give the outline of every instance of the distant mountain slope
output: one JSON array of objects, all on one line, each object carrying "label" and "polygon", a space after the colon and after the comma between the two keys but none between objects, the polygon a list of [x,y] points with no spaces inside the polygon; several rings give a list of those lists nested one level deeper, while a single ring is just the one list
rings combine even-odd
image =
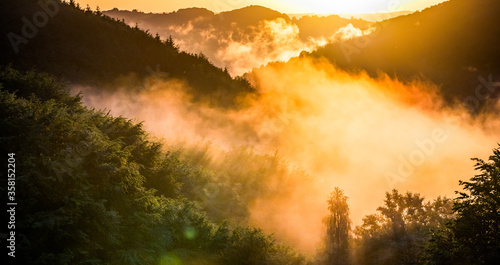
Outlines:
[{"label": "distant mountain slope", "polygon": [[120,19],[124,18],[127,23],[135,23],[142,24],[152,31],[167,28],[172,25],[181,26],[186,26],[190,22],[198,28],[202,28],[217,27],[218,30],[231,28],[236,25],[243,28],[251,25],[255,26],[263,20],[272,20],[280,18],[290,21],[290,18],[285,14],[260,6],[250,6],[239,9],[218,13],[217,14],[204,8],[190,8],[182,9],[169,13],[143,13],[135,10],[131,11],[115,9],[103,12],[108,16]]},{"label": "distant mountain slope", "polygon": [[404,15],[407,15],[413,13],[413,11],[394,11],[396,12],[391,12],[373,13],[353,14],[346,14],[348,13],[342,14],[337,14],[341,17],[346,18],[356,18],[365,20],[371,22],[381,21],[397,17]]},{"label": "distant mountain slope", "polygon": [[[134,28],[103,15],[98,11],[83,11],[70,4],[48,1],[56,4],[49,7],[49,14],[34,0],[11,1],[0,2],[0,35],[5,36],[0,42],[0,64],[10,64],[19,69],[29,69],[34,68],[63,77],[71,82],[94,85],[101,85],[112,82],[119,77],[131,75],[144,76],[150,71],[157,69],[171,78],[183,80],[191,87],[194,98],[217,97],[218,104],[229,106],[239,94],[255,91],[246,81],[240,78],[232,79],[227,72],[214,66],[203,55],[194,55],[179,51],[171,40],[162,41],[141,30]],[[37,21],[33,22],[34,15]],[[45,15],[46,21],[42,20]]]},{"label": "distant mountain slope", "polygon": [[219,14],[217,14],[217,18],[225,24],[229,24],[236,23],[241,27],[245,27],[253,25],[256,25],[263,20],[274,20],[278,18],[282,18],[288,22],[290,19],[286,14],[267,8],[260,6],[256,6],[254,5],[230,11],[222,12]]},{"label": "distant mountain slope", "polygon": [[361,19],[369,22],[373,22],[385,20],[393,18],[404,15],[407,15],[413,13],[412,11],[397,11],[395,12],[370,13],[353,14],[349,13],[342,13],[326,15],[321,15],[313,13],[287,13],[288,16],[293,19],[299,19],[306,16],[313,16],[326,17],[332,15],[336,15],[342,18],[348,19],[352,18]]},{"label": "distant mountain slope", "polygon": [[[472,96],[477,98],[477,87],[483,84],[491,90],[495,87],[495,80],[500,79],[500,18],[500,2],[492,0],[475,1],[471,0],[452,0],[415,13],[375,24],[376,30],[371,36],[328,45],[312,53],[313,56],[325,56],[344,69],[363,69],[373,74],[382,71],[406,80],[410,80],[416,77],[428,79],[442,86],[443,91],[447,97],[463,97]],[[499,91],[491,91],[492,96]]]},{"label": "distant mountain slope", "polygon": [[157,33],[165,39],[171,36],[175,42],[179,44],[181,50],[197,53],[202,52],[216,65],[220,67],[227,67],[230,73],[234,75],[239,75],[256,67],[275,61],[285,61],[305,50],[310,51],[317,47],[335,39],[340,29],[351,24],[355,27],[363,29],[368,27],[370,23],[362,20],[341,18],[335,15],[326,17],[308,16],[297,19],[291,19],[285,14],[260,6],[250,6],[217,14],[205,9],[197,8],[182,9],[175,12],[158,14],[133,11],[123,11],[114,9],[103,13],[117,19],[122,19],[130,26],[136,25],[153,33]]},{"label": "distant mountain slope", "polygon": [[332,15],[324,17],[315,15],[313,16],[303,16],[299,19],[293,19],[293,22],[299,27],[301,39],[316,38],[324,37],[336,32],[337,30],[350,24],[357,28],[366,29],[371,23],[361,19],[349,19],[343,18],[337,15]]}]

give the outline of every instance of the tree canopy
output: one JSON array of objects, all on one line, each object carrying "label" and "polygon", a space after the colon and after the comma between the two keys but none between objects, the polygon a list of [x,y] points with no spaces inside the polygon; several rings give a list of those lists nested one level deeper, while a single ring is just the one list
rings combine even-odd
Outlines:
[{"label": "tree canopy", "polygon": [[[211,173],[198,165],[183,159],[178,152],[164,152],[161,144],[150,140],[142,125],[122,117],[117,117],[84,107],[78,96],[70,96],[63,85],[49,75],[32,72],[23,73],[7,67],[0,72],[0,126],[3,130],[0,145],[7,150],[16,154],[18,172],[16,180],[18,209],[16,226],[18,255],[16,262],[25,264],[170,264],[175,261],[192,264],[305,264],[305,258],[260,230],[228,220],[210,205],[204,205],[197,192],[209,183],[222,188],[223,183],[217,181]],[[219,200],[238,201],[237,194],[230,192]],[[3,184],[0,189],[5,195],[7,187]]]}]

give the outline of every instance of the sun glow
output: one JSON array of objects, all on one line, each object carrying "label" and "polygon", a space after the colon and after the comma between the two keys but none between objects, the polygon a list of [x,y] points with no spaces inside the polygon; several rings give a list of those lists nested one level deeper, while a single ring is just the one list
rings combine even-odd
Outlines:
[{"label": "sun glow", "polygon": [[295,7],[302,12],[311,13],[321,14],[338,13],[365,13],[388,12],[400,11],[402,7],[402,1],[378,0],[367,0],[345,1],[336,1],[326,0],[308,1],[295,0],[291,1],[287,1],[287,5],[290,5]]},{"label": "sun glow", "polygon": [[182,8],[193,7],[203,7],[215,12],[229,11],[251,5],[260,5],[285,13],[305,13],[328,14],[342,14],[381,13],[401,11],[413,11],[422,9],[439,3],[446,0],[310,0],[306,1],[302,0],[277,0],[273,1],[263,0],[215,0],[211,1],[199,0],[175,0],[171,1],[153,0],[147,0],[138,2],[130,0],[117,1],[111,0],[75,0],[84,7],[88,4],[92,8],[98,6],[103,10],[108,10],[115,7],[128,10],[137,9],[146,12],[171,12]]}]

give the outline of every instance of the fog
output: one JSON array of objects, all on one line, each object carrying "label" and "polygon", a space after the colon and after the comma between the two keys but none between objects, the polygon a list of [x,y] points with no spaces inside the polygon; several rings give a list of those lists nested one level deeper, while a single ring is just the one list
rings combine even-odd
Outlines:
[{"label": "fog", "polygon": [[164,40],[170,37],[181,51],[197,54],[202,53],[215,65],[221,68],[226,68],[232,76],[238,76],[271,62],[282,61],[287,61],[305,51],[312,51],[328,43],[369,34],[374,29],[369,27],[370,23],[365,21],[345,19],[334,15],[329,17],[304,17],[299,20],[291,20],[287,15],[261,7],[248,7],[246,11],[256,17],[230,12],[215,14],[207,10],[181,10],[177,12],[165,14],[145,14],[137,12],[115,11],[109,11],[105,14],[121,19],[124,18],[126,23],[133,27],[137,25],[153,34],[157,33]]},{"label": "fog", "polygon": [[[462,103],[444,104],[435,85],[423,82],[403,83],[381,73],[376,79],[363,72],[351,73],[341,71],[324,59],[294,58],[285,63],[274,63],[255,69],[245,76],[259,91],[259,96],[254,95],[241,99],[241,108],[231,109],[212,107],[200,102],[192,102],[185,82],[173,78],[160,80],[152,77],[145,82],[142,90],[134,92],[122,86],[111,92],[85,87],[73,87],[74,93],[81,91],[86,105],[100,109],[107,109],[114,115],[121,115],[144,122],[144,128],[158,138],[189,143],[212,142],[214,147],[223,151],[235,146],[247,146],[259,153],[278,153],[291,167],[304,169],[310,178],[290,180],[285,193],[275,196],[260,198],[250,203],[251,213],[249,223],[275,235],[306,252],[313,252],[319,245],[324,232],[322,220],[327,214],[326,199],[335,186],[343,189],[348,197],[354,225],[360,224],[362,216],[372,213],[383,201],[384,193],[394,188],[403,191],[419,192],[429,200],[440,195],[454,196],[454,191],[459,189],[458,180],[465,180],[474,175],[472,157],[487,158],[498,141],[494,134],[500,127],[499,118],[496,114],[482,113],[472,116]],[[286,34],[295,35],[294,30],[279,29]],[[265,183],[279,189],[281,184]]]},{"label": "fog", "polygon": [[[282,61],[288,61],[291,57],[296,57],[303,51],[312,51],[331,42],[357,37],[370,33],[373,29],[362,30],[357,28],[350,24],[340,28],[336,31],[330,33],[323,36],[309,37],[305,40],[301,39],[299,35],[299,27],[295,24],[282,18],[278,18],[273,20],[262,20],[255,26],[251,26],[245,29],[237,27],[233,27],[227,32],[223,34],[216,33],[216,29],[212,27],[206,30],[201,31],[194,27],[185,27],[181,26],[169,28],[169,33],[173,33],[174,40],[179,46],[181,50],[194,53],[204,53],[217,66],[228,69],[229,73],[233,76],[237,76],[250,71],[255,67],[259,67],[271,62]],[[215,44],[211,47],[206,45],[211,43]]]}]

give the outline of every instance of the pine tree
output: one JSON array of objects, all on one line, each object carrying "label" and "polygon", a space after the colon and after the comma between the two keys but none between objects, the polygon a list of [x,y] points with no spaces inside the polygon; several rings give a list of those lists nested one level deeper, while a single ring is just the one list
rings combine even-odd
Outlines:
[{"label": "pine tree", "polygon": [[328,204],[329,215],[325,220],[327,228],[326,245],[326,260],[328,265],[349,264],[349,239],[351,224],[349,209],[347,202],[348,197],[344,195],[344,192],[340,189],[336,187],[327,202]]}]

